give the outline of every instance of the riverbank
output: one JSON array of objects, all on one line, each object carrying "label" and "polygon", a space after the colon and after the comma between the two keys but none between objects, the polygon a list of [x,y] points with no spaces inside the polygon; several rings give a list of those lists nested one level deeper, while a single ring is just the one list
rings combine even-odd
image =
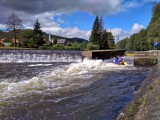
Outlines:
[{"label": "riverbank", "polygon": [[0,50],[36,50],[36,48],[27,48],[15,47],[10,47],[0,46]]},{"label": "riverbank", "polygon": [[124,109],[119,115],[116,120],[154,120],[152,119],[159,120],[160,118],[160,75],[160,64],[159,64],[155,66],[154,66],[151,72],[148,76],[144,81],[138,91],[135,92],[133,99]]}]

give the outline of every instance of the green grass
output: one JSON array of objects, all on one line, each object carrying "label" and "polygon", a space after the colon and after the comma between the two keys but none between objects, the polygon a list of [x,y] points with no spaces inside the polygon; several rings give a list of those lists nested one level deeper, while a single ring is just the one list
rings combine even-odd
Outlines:
[{"label": "green grass", "polygon": [[152,85],[148,85],[148,90],[151,90],[149,91],[153,90],[153,86]]},{"label": "green grass", "polygon": [[160,85],[160,79],[158,79],[157,82],[158,85]]},{"label": "green grass", "polygon": [[144,106],[146,106],[148,101],[147,98],[148,97],[144,97],[140,98],[140,103]]},{"label": "green grass", "polygon": [[157,97],[159,102],[160,102],[160,96]]},{"label": "green grass", "polygon": [[133,53],[125,53],[125,56],[132,57],[136,54]]},{"label": "green grass", "polygon": [[134,105],[130,105],[129,107],[129,111],[132,112],[134,111]]},{"label": "green grass", "polygon": [[19,50],[24,50],[22,49],[26,50],[34,49],[36,48],[28,48],[16,47],[10,47],[0,46],[0,49],[11,49],[16,50],[14,49]]},{"label": "green grass", "polygon": [[125,117],[124,120],[129,120],[128,117]]}]

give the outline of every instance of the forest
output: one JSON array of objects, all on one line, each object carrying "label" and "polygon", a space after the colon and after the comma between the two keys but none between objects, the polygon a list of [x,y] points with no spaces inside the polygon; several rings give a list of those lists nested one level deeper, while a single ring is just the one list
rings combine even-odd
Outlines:
[{"label": "forest", "polygon": [[124,49],[132,51],[144,51],[151,50],[155,49],[153,45],[153,44],[156,40],[159,44],[160,42],[160,3],[154,3],[152,10],[152,17],[150,22],[146,29],[142,29],[139,33],[134,34],[128,38],[123,39],[116,43],[116,48],[119,49]]}]

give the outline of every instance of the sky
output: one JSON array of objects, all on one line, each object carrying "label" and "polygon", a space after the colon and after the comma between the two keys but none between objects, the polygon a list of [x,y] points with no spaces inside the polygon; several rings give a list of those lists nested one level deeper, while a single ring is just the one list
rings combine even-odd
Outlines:
[{"label": "sky", "polygon": [[0,0],[0,30],[4,30],[6,27],[6,23],[9,16],[14,12],[22,21],[23,25],[27,30],[28,28],[32,29],[37,18],[41,25],[41,29],[47,33],[49,33],[53,35],[57,35],[66,37],[70,38],[75,37],[83,38],[89,40],[94,20],[97,15],[102,16],[103,20],[104,28],[113,34],[116,42],[121,39],[128,37],[135,33],[138,33],[141,29],[145,29],[148,25],[151,19],[152,15],[152,6],[153,2],[160,2],[160,0]]}]

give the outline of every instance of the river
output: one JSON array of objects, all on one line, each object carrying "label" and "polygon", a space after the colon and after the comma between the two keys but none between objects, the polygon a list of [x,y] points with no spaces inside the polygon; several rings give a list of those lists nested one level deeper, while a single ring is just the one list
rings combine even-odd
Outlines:
[{"label": "river", "polygon": [[147,76],[152,69],[149,67],[137,67],[133,65],[133,57],[123,57],[128,63],[128,65],[118,65],[114,64],[109,60],[90,60],[85,58],[82,62],[81,57],[81,51],[61,51],[39,50],[0,50],[0,119],[3,120],[111,120],[115,119],[118,114],[132,98],[134,93],[140,86],[143,81]]}]

